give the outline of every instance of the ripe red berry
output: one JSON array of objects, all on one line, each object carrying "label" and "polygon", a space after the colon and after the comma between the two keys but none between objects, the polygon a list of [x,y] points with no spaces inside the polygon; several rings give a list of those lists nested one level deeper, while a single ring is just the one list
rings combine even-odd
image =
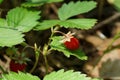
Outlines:
[{"label": "ripe red berry", "polygon": [[64,42],[65,47],[70,50],[77,50],[79,47],[79,41],[75,38],[74,37],[69,39],[71,40],[69,41]]},{"label": "ripe red berry", "polygon": [[72,50],[77,50],[79,47],[79,43],[78,39],[73,36],[74,34],[75,33],[68,32],[68,33],[64,35],[62,40],[61,41],[65,46],[67,49]]},{"label": "ripe red berry", "polygon": [[24,64],[16,63],[15,60],[11,60],[10,63],[10,70],[15,72],[22,71],[26,68],[26,64],[22,63]]}]

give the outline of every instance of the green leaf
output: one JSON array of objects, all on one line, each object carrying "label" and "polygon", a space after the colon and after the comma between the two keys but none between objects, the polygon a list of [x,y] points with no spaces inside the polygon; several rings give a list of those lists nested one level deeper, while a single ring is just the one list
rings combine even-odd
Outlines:
[{"label": "green leaf", "polygon": [[63,52],[65,56],[70,57],[70,55],[76,56],[78,58],[82,60],[86,60],[87,58],[84,53],[84,51],[83,53],[80,49],[73,51],[71,51],[64,47],[64,45],[60,42],[62,38],[62,36],[56,36],[52,38],[52,41],[50,45],[51,47],[51,49],[56,50]]},{"label": "green leaf", "polygon": [[43,3],[47,1],[48,0],[27,0],[28,2],[37,3]]},{"label": "green leaf", "polygon": [[96,23],[96,19],[69,19],[71,20],[62,21],[58,24],[61,26],[62,28],[62,26],[66,28],[73,28],[84,29],[88,29],[92,28],[95,24]]},{"label": "green leaf", "polygon": [[3,27],[3,26],[7,27],[8,25],[6,20],[1,18],[0,19],[0,26]]},{"label": "green leaf", "polygon": [[37,3],[25,2],[27,3],[23,3],[22,6],[25,7],[37,7],[43,5],[43,3]]},{"label": "green leaf", "polygon": [[120,0],[114,0],[113,4],[114,4],[116,9],[119,11],[120,11]]},{"label": "green leaf", "polygon": [[91,80],[91,78],[90,77],[86,77],[86,75],[85,74],[81,74],[81,72],[73,72],[73,70],[69,70],[64,72],[63,68],[62,70],[60,70],[56,72],[55,71],[45,76],[43,80]]},{"label": "green leaf", "polygon": [[96,7],[96,2],[92,1],[85,1],[81,2],[79,1],[75,3],[73,2],[71,2],[67,4],[63,4],[62,6],[58,11],[58,15],[60,20],[65,20],[73,16],[83,13],[87,12],[91,10]]},{"label": "green leaf", "polygon": [[4,0],[0,0],[0,3],[4,2],[2,1]]},{"label": "green leaf", "polygon": [[35,1],[37,2],[30,0],[29,0],[21,5],[24,7],[37,7],[42,5],[46,2],[43,0],[39,0],[39,2]]},{"label": "green leaf", "polygon": [[49,3],[56,2],[60,2],[64,0],[27,0],[28,2],[37,3]]},{"label": "green leaf", "polygon": [[24,35],[20,32],[16,30],[5,28],[0,27],[0,46],[2,47],[6,46],[10,47],[14,45],[18,44],[24,41],[23,37]]},{"label": "green leaf", "polygon": [[49,2],[47,3],[59,2],[64,1],[62,0],[46,0]]},{"label": "green leaf", "polygon": [[45,20],[39,24],[39,25],[35,27],[35,30],[45,30],[57,25],[62,26],[60,27],[71,28],[84,29],[89,29],[93,27],[91,26],[94,26],[96,22],[96,19],[71,19],[63,21],[57,20]]},{"label": "green leaf", "polygon": [[8,24],[8,26],[10,26],[14,28],[20,30],[18,31],[26,32],[31,31],[29,30],[33,29],[33,27],[35,27],[38,23],[38,21],[36,20],[40,19],[39,13],[41,12],[35,11],[30,11],[26,9],[21,7],[16,7],[18,8],[15,8],[9,11],[7,15],[7,19],[6,17]]},{"label": "green leaf", "polygon": [[50,28],[56,25],[61,21],[59,20],[45,20],[39,24],[37,24],[39,25],[35,27],[35,30],[45,30]]},{"label": "green leaf", "polygon": [[36,76],[34,76],[28,73],[18,72],[20,73],[10,72],[9,74],[5,74],[3,75],[1,80],[41,80]]},{"label": "green leaf", "polygon": [[27,0],[27,2],[23,3],[22,6],[27,7],[35,7],[40,6],[46,3],[47,3],[60,2],[64,0]]}]

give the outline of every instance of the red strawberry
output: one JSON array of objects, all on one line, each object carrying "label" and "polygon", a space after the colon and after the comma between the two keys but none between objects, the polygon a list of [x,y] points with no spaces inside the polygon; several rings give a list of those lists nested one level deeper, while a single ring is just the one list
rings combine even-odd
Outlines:
[{"label": "red strawberry", "polygon": [[75,38],[74,37],[69,39],[71,40],[69,41],[64,42],[65,47],[70,50],[77,50],[79,47],[79,41]]},{"label": "red strawberry", "polygon": [[78,38],[77,40],[74,36],[73,37],[74,33],[68,32],[68,33],[64,35],[63,40],[61,41],[65,46],[67,49],[72,50],[77,50],[79,47],[79,43]]},{"label": "red strawberry", "polygon": [[[19,53],[16,49],[16,53],[13,53],[15,54],[11,57],[10,66],[10,70],[16,72],[25,70],[26,66],[27,66],[26,61],[30,61],[29,60],[26,56],[26,53],[23,52]],[[18,52],[18,53],[17,54],[17,52]]]},{"label": "red strawberry", "polygon": [[20,64],[20,63],[15,62],[15,60],[11,60],[10,63],[10,70],[16,72],[25,70],[26,66],[26,64],[24,63]]}]

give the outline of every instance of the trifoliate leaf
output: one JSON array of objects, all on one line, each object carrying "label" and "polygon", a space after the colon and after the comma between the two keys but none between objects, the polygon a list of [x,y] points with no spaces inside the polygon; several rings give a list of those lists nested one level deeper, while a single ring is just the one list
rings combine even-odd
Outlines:
[{"label": "trifoliate leaf", "polygon": [[73,51],[68,50],[60,41],[62,40],[62,36],[56,36],[52,38],[52,41],[50,45],[51,47],[51,49],[56,50],[63,52],[65,56],[70,57],[70,55],[72,55],[82,60],[86,60],[87,58],[84,53],[84,51],[83,53],[80,49]]},{"label": "trifoliate leaf", "polygon": [[20,73],[10,72],[9,74],[5,74],[3,75],[1,80],[41,80],[36,76],[34,76],[28,73],[18,72]]},{"label": "trifoliate leaf", "polygon": [[64,71],[63,69],[61,70],[60,70],[56,72],[55,71],[45,76],[43,80],[91,80],[91,78],[90,77],[86,77],[86,75],[81,73],[82,72],[73,72],[73,70]]},{"label": "trifoliate leaf", "polygon": [[58,15],[60,20],[65,20],[73,16],[83,13],[87,12],[91,10],[96,7],[96,2],[92,1],[85,1],[81,2],[79,1],[75,3],[73,2],[71,2],[67,4],[63,4],[62,6],[58,11]]},{"label": "trifoliate leaf", "polygon": [[1,26],[4,27],[2,26],[7,27],[8,26],[7,21],[4,19],[0,18],[0,26]]},{"label": "trifoliate leaf", "polygon": [[18,29],[18,31],[27,32],[31,30],[32,28],[33,30],[33,26],[34,27],[39,23],[36,21],[40,18],[39,13],[41,12],[35,11],[30,11],[24,8],[18,7],[16,8],[15,8],[9,11],[6,18],[8,23],[8,26],[10,26],[16,29]]},{"label": "trifoliate leaf", "polygon": [[73,28],[84,29],[88,29],[92,28],[95,24],[96,23],[96,19],[69,19],[71,20],[62,21],[58,24],[62,27],[69,28]]},{"label": "trifoliate leaf", "polygon": [[16,30],[5,28],[0,27],[0,46],[2,47],[6,46],[10,47],[14,45],[19,44],[24,41],[23,37],[24,35],[20,32]]},{"label": "trifoliate leaf", "polygon": [[39,25],[35,27],[35,30],[45,30],[50,28],[56,25],[59,25],[57,24],[61,21],[59,20],[44,20],[44,21],[38,24]]}]

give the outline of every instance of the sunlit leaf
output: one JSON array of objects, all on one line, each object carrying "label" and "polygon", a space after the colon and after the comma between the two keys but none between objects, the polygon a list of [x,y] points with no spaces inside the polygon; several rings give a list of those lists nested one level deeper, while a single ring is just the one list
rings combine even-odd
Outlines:
[{"label": "sunlit leaf", "polygon": [[1,79],[2,80],[39,80],[41,79],[36,76],[34,76],[28,73],[18,72],[20,73],[11,72],[8,74],[4,74]]},{"label": "sunlit leaf", "polygon": [[61,21],[59,20],[44,20],[44,21],[38,24],[39,25],[35,27],[35,30],[45,30],[50,28],[56,25],[59,25],[57,24]]},{"label": "sunlit leaf", "polygon": [[83,29],[88,29],[92,28],[95,24],[96,23],[96,19],[70,19],[68,20],[62,21],[58,24],[62,27],[68,28],[72,28]]},{"label": "sunlit leaf", "polygon": [[63,4],[62,6],[58,11],[58,15],[60,20],[65,20],[73,16],[83,13],[87,12],[91,10],[96,7],[96,2],[92,1],[82,1],[84,2],[76,1],[78,2],[73,3],[75,2],[71,2],[67,4]]},{"label": "sunlit leaf", "polygon": [[114,4],[116,9],[119,11],[120,11],[120,0],[113,0],[113,4]]},{"label": "sunlit leaf", "polygon": [[24,35],[20,32],[19,31],[7,28],[4,28],[0,27],[0,46],[2,47],[6,46],[10,47],[14,45],[19,44],[24,41],[23,37]]},{"label": "sunlit leaf", "polygon": [[43,22],[39,23],[39,25],[34,28],[37,30],[45,30],[50,28],[54,26],[58,26],[67,28],[71,28],[84,29],[88,29],[92,28],[95,24],[97,20],[95,19],[69,19],[64,21],[58,20],[44,20]]},{"label": "sunlit leaf", "polygon": [[55,71],[45,76],[46,77],[42,80],[91,80],[91,78],[90,77],[86,77],[86,75],[81,73],[82,72],[73,72],[73,70],[64,71],[63,69],[61,70],[60,70],[56,72]]},{"label": "sunlit leaf", "polygon": [[35,27],[38,23],[38,21],[36,20],[40,19],[39,13],[41,12],[35,11],[30,11],[26,9],[21,7],[16,7],[18,8],[15,8],[9,11],[7,15],[6,19],[8,23],[8,26],[10,26],[18,30],[18,31],[27,32],[31,30],[31,28],[32,30],[34,26]]},{"label": "sunlit leaf", "polygon": [[6,27],[8,26],[7,21],[4,19],[0,18],[0,26],[3,27],[3,26]]}]

